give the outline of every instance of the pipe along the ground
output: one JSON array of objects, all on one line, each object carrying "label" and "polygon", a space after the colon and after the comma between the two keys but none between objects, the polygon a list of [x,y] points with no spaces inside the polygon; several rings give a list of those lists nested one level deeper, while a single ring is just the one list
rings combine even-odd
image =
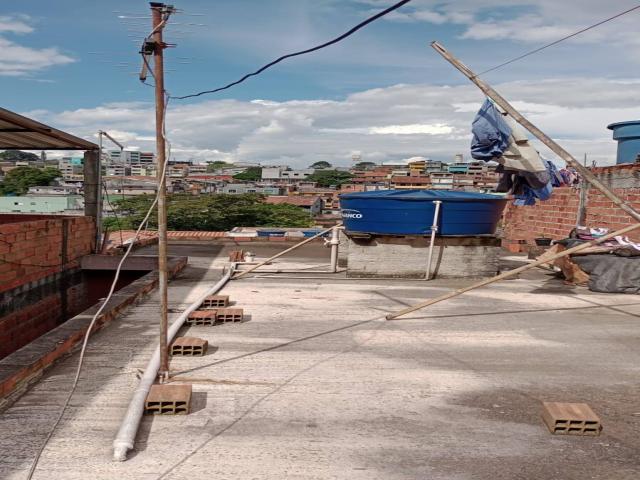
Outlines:
[{"label": "pipe along the ground", "polygon": [[[151,386],[155,383],[160,365],[160,350],[159,345],[150,360],[134,393],[113,445],[114,450],[113,457],[115,461],[125,461],[129,450],[133,449],[136,435],[144,412],[144,405]],[[167,344],[170,344],[190,314],[197,309],[207,296],[215,294],[221,290],[230,279],[235,270],[235,263],[229,269],[218,282],[199,297],[196,301],[189,305],[171,325],[167,333]]]}]

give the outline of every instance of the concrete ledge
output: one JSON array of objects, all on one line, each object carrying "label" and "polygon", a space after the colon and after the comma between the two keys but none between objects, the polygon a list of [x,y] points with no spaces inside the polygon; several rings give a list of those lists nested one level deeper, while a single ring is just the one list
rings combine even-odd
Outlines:
[{"label": "concrete ledge", "polygon": [[[91,321],[100,306],[96,304],[25,346],[15,352],[0,360],[0,412],[8,407],[34,383],[40,378],[46,369],[50,367],[61,358],[71,353],[82,340]],[[140,300],[157,287],[158,281],[158,271],[152,271],[118,291],[114,294],[95,324],[92,333],[100,329],[116,318],[129,306]],[[169,277],[172,278],[186,266],[188,257],[171,257],[168,264],[169,270]]]},{"label": "concrete ledge", "polygon": [[[81,261],[81,268],[84,270],[115,270],[121,259],[119,256],[107,255],[99,255],[95,254],[83,257]],[[154,255],[130,255],[123,264],[122,271],[147,271],[156,270],[158,263],[158,257]]]}]

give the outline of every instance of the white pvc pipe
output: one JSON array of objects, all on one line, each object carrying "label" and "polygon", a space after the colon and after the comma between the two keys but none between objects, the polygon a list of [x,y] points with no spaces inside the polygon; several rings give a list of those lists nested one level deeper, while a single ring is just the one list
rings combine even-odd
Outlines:
[{"label": "white pvc pipe", "polygon": [[330,242],[331,248],[331,272],[336,274],[338,266],[338,250],[340,242],[339,241],[339,227],[334,227],[332,230],[332,234]]},{"label": "white pvc pipe", "polygon": [[431,269],[435,237],[438,230],[438,220],[441,201],[437,200],[433,202],[435,205],[433,224],[431,228],[431,232],[430,245],[429,249],[427,267],[425,280],[431,280]]},{"label": "white pvc pipe", "polygon": [[[113,457],[115,461],[126,461],[128,450],[133,449],[136,435],[144,412],[144,404],[150,389],[156,380],[160,363],[160,350],[158,346],[152,356],[134,393],[117,435],[113,442],[114,453]],[[167,345],[171,342],[190,314],[197,309],[207,296],[216,294],[229,281],[235,270],[235,263],[231,267],[217,283],[203,294],[183,312],[170,326],[167,333]]]}]

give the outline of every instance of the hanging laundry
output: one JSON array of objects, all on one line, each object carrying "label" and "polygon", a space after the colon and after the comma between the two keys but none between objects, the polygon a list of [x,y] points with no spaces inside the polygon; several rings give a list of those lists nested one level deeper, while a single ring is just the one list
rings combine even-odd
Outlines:
[{"label": "hanging laundry", "polygon": [[473,136],[471,146],[471,155],[474,159],[486,161],[494,160],[502,156],[503,152],[508,148],[510,141],[511,133],[511,129],[505,121],[502,115],[490,100],[486,99],[473,121],[472,126],[472,130]]},{"label": "hanging laundry", "polygon": [[620,244],[626,247],[632,248],[638,251],[640,251],[640,243],[631,241],[627,236],[617,236],[613,238]]},{"label": "hanging laundry", "polygon": [[544,161],[551,178],[551,183],[553,187],[560,187],[564,185],[569,185],[564,179],[560,172],[555,165],[550,161],[545,159]]},{"label": "hanging laundry", "polygon": [[549,199],[553,191],[552,173],[555,168],[551,161],[545,160],[546,171],[537,173],[525,172],[518,172],[515,176],[513,192],[515,196],[514,205],[519,206],[528,206],[535,205],[537,200],[545,201]]},{"label": "hanging laundry", "polygon": [[538,153],[529,143],[526,133],[514,119],[499,110],[490,100],[486,99],[473,121],[472,126],[473,136],[471,146],[471,155],[474,159],[486,161],[495,161],[501,164],[506,171],[544,172],[547,168]]}]

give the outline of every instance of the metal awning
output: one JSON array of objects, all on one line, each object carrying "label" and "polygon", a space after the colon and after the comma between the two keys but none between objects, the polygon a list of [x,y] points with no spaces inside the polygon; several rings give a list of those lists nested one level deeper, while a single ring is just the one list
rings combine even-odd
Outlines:
[{"label": "metal awning", "polygon": [[0,107],[0,150],[12,150],[16,149],[25,150],[98,150],[98,145],[83,139],[23,116]]}]

